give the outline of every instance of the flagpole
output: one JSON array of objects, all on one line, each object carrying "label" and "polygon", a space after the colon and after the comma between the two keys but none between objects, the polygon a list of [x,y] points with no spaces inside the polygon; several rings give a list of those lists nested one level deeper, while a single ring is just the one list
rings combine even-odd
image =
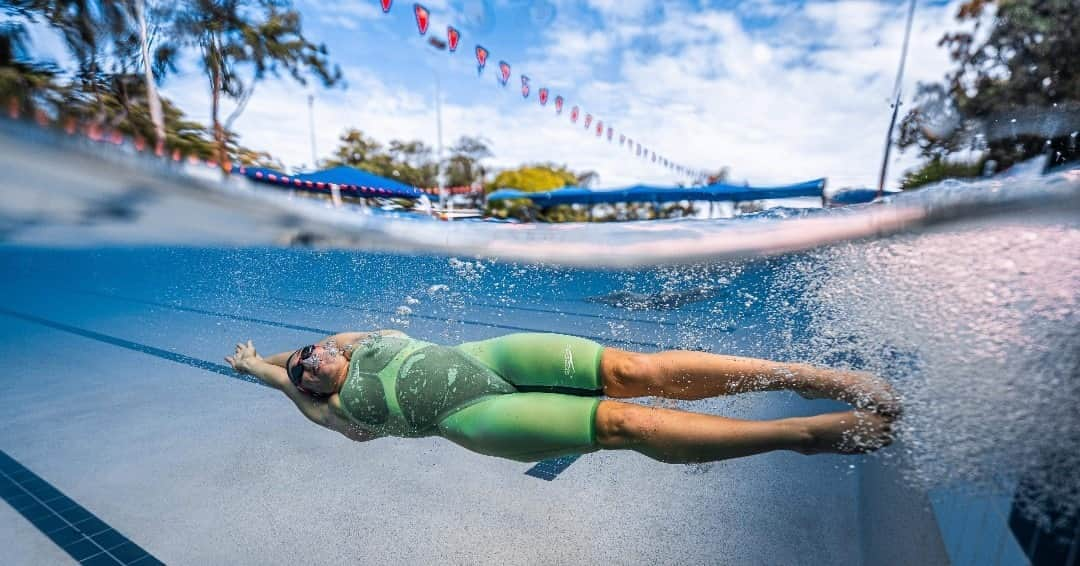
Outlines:
[{"label": "flagpole", "polygon": [[443,158],[443,139],[442,128],[441,105],[441,93],[439,72],[433,70],[435,81],[435,101],[436,115],[437,137],[437,180],[439,196],[439,202],[440,208],[445,210],[447,206],[447,198],[445,188],[445,182]]},{"label": "flagpole", "polygon": [[309,110],[309,122],[310,142],[312,158],[312,170],[318,170],[318,160],[317,155],[313,107],[314,101],[314,95],[309,93],[307,98]]},{"label": "flagpole", "polygon": [[894,96],[893,109],[887,133],[883,158],[877,191],[877,197],[880,198],[883,194],[887,171],[888,160],[892,143],[892,136],[899,109],[902,90],[902,82],[905,64],[908,51],[909,41],[915,8],[916,0],[910,0],[901,57],[894,86]]}]

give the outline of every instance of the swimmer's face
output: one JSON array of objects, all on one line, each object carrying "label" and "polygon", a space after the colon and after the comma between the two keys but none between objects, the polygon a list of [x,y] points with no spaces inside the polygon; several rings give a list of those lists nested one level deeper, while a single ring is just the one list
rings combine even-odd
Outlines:
[{"label": "swimmer's face", "polygon": [[316,344],[298,351],[290,357],[288,366],[295,372],[301,372],[300,385],[308,391],[321,394],[331,394],[336,392],[335,384],[337,376],[347,370],[348,360],[336,347],[330,348],[320,344]]}]

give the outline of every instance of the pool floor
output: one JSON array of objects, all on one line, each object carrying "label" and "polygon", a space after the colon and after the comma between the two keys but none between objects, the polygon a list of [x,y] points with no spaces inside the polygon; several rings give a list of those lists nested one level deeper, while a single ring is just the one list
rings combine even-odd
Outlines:
[{"label": "pool floor", "polygon": [[[0,359],[7,360],[1,406],[0,471],[31,483],[57,501],[75,503],[110,530],[90,533],[36,497],[45,509],[31,519],[11,504],[0,506],[0,548],[13,564],[91,563],[260,564],[369,562],[478,564],[618,563],[627,564],[864,564],[867,503],[860,499],[865,458],[777,453],[701,466],[666,465],[631,452],[598,453],[540,467],[473,454],[443,439],[383,439],[357,444],[308,422],[280,393],[234,377],[222,360],[237,340],[251,338],[263,354],[291,349],[320,337],[323,330],[360,329],[364,323],[387,326],[398,301],[371,297],[366,314],[331,301],[314,306],[286,293],[264,306],[217,291],[180,300],[159,288],[46,277],[37,272],[10,279],[0,312]],[[448,321],[454,324],[456,340],[482,339],[518,329],[577,333],[612,344],[611,322],[636,329],[632,314],[561,297],[548,303],[534,301],[511,308],[470,304],[454,321],[439,312],[411,318],[406,332],[418,338],[445,342]],[[826,401],[808,402],[786,393],[772,392],[685,406],[743,418],[771,418],[839,408]],[[914,518],[886,544],[927,565],[946,561],[925,503],[898,489],[891,507],[913,509]],[[659,348],[678,327],[629,334],[648,337]],[[9,484],[5,499],[30,500]],[[72,528],[80,540],[57,539]]]}]

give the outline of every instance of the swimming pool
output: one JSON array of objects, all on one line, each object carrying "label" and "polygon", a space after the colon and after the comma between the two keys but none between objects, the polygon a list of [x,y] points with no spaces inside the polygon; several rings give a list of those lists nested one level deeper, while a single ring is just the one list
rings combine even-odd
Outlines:
[{"label": "swimming pool", "polygon": [[[506,244],[499,257],[416,253],[420,234],[439,252],[459,244],[475,253],[460,227],[379,217],[333,226],[351,236],[349,250],[272,246],[283,226],[318,234],[323,208],[283,215],[293,201],[190,179],[184,171],[164,171],[168,183],[211,193],[187,200],[138,183],[140,170],[123,160],[86,170],[77,161],[100,156],[72,153],[70,171],[10,167],[25,176],[6,181],[18,203],[32,200],[22,188],[37,174],[115,180],[109,191],[146,197],[109,200],[92,181],[46,204],[58,215],[8,223],[0,259],[7,268],[1,306],[5,379],[2,545],[18,563],[113,560],[130,563],[450,562],[561,563],[1025,563],[1031,555],[1075,547],[1076,466],[1080,464],[1080,385],[1076,383],[1080,237],[1074,177],[1005,179],[990,193],[955,184],[931,189],[912,201],[787,218],[773,214],[712,225],[685,223],[635,224],[590,232],[581,227],[484,227],[481,234]],[[665,465],[632,453],[600,453],[531,465],[484,457],[440,439],[383,439],[360,445],[316,429],[276,394],[236,375],[222,360],[236,341],[249,338],[264,352],[287,350],[337,330],[395,328],[419,338],[449,344],[520,331],[559,331],[634,350],[693,349],[869,369],[887,377],[903,393],[907,407],[899,443],[871,456],[803,456],[781,452],[705,465]],[[839,408],[786,393],[763,393],[693,402],[645,402],[758,420]],[[585,233],[614,250],[608,257],[526,252],[556,248]],[[154,243],[154,223],[184,225],[199,216],[218,230],[159,233],[173,240]],[[802,231],[810,219],[827,230],[764,247],[751,236]],[[694,238],[727,246],[715,261],[680,251]],[[1062,518],[1058,539],[1035,535],[1034,521]],[[668,247],[673,261],[658,266],[644,246]]]}]

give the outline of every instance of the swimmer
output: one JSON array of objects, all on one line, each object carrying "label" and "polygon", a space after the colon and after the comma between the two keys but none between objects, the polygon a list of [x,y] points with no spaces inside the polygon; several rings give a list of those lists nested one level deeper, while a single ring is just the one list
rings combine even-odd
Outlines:
[{"label": "swimmer", "polygon": [[[600,450],[632,450],[666,463],[701,463],[785,449],[805,454],[870,452],[889,444],[900,407],[896,393],[886,381],[865,373],[825,369],[807,365],[686,351],[641,353],[606,347],[582,338],[557,334],[521,333],[447,347],[413,339],[398,331],[344,332],[299,349],[261,358],[251,341],[237,344],[234,355],[224,358],[236,371],[252,375],[284,393],[309,420],[358,442],[386,436],[419,437],[438,435],[477,453],[527,462]],[[688,400],[747,392],[790,389],[807,398],[831,398],[852,404],[855,410],[805,417],[752,421],[627,403],[619,400],[649,396]]]}]

